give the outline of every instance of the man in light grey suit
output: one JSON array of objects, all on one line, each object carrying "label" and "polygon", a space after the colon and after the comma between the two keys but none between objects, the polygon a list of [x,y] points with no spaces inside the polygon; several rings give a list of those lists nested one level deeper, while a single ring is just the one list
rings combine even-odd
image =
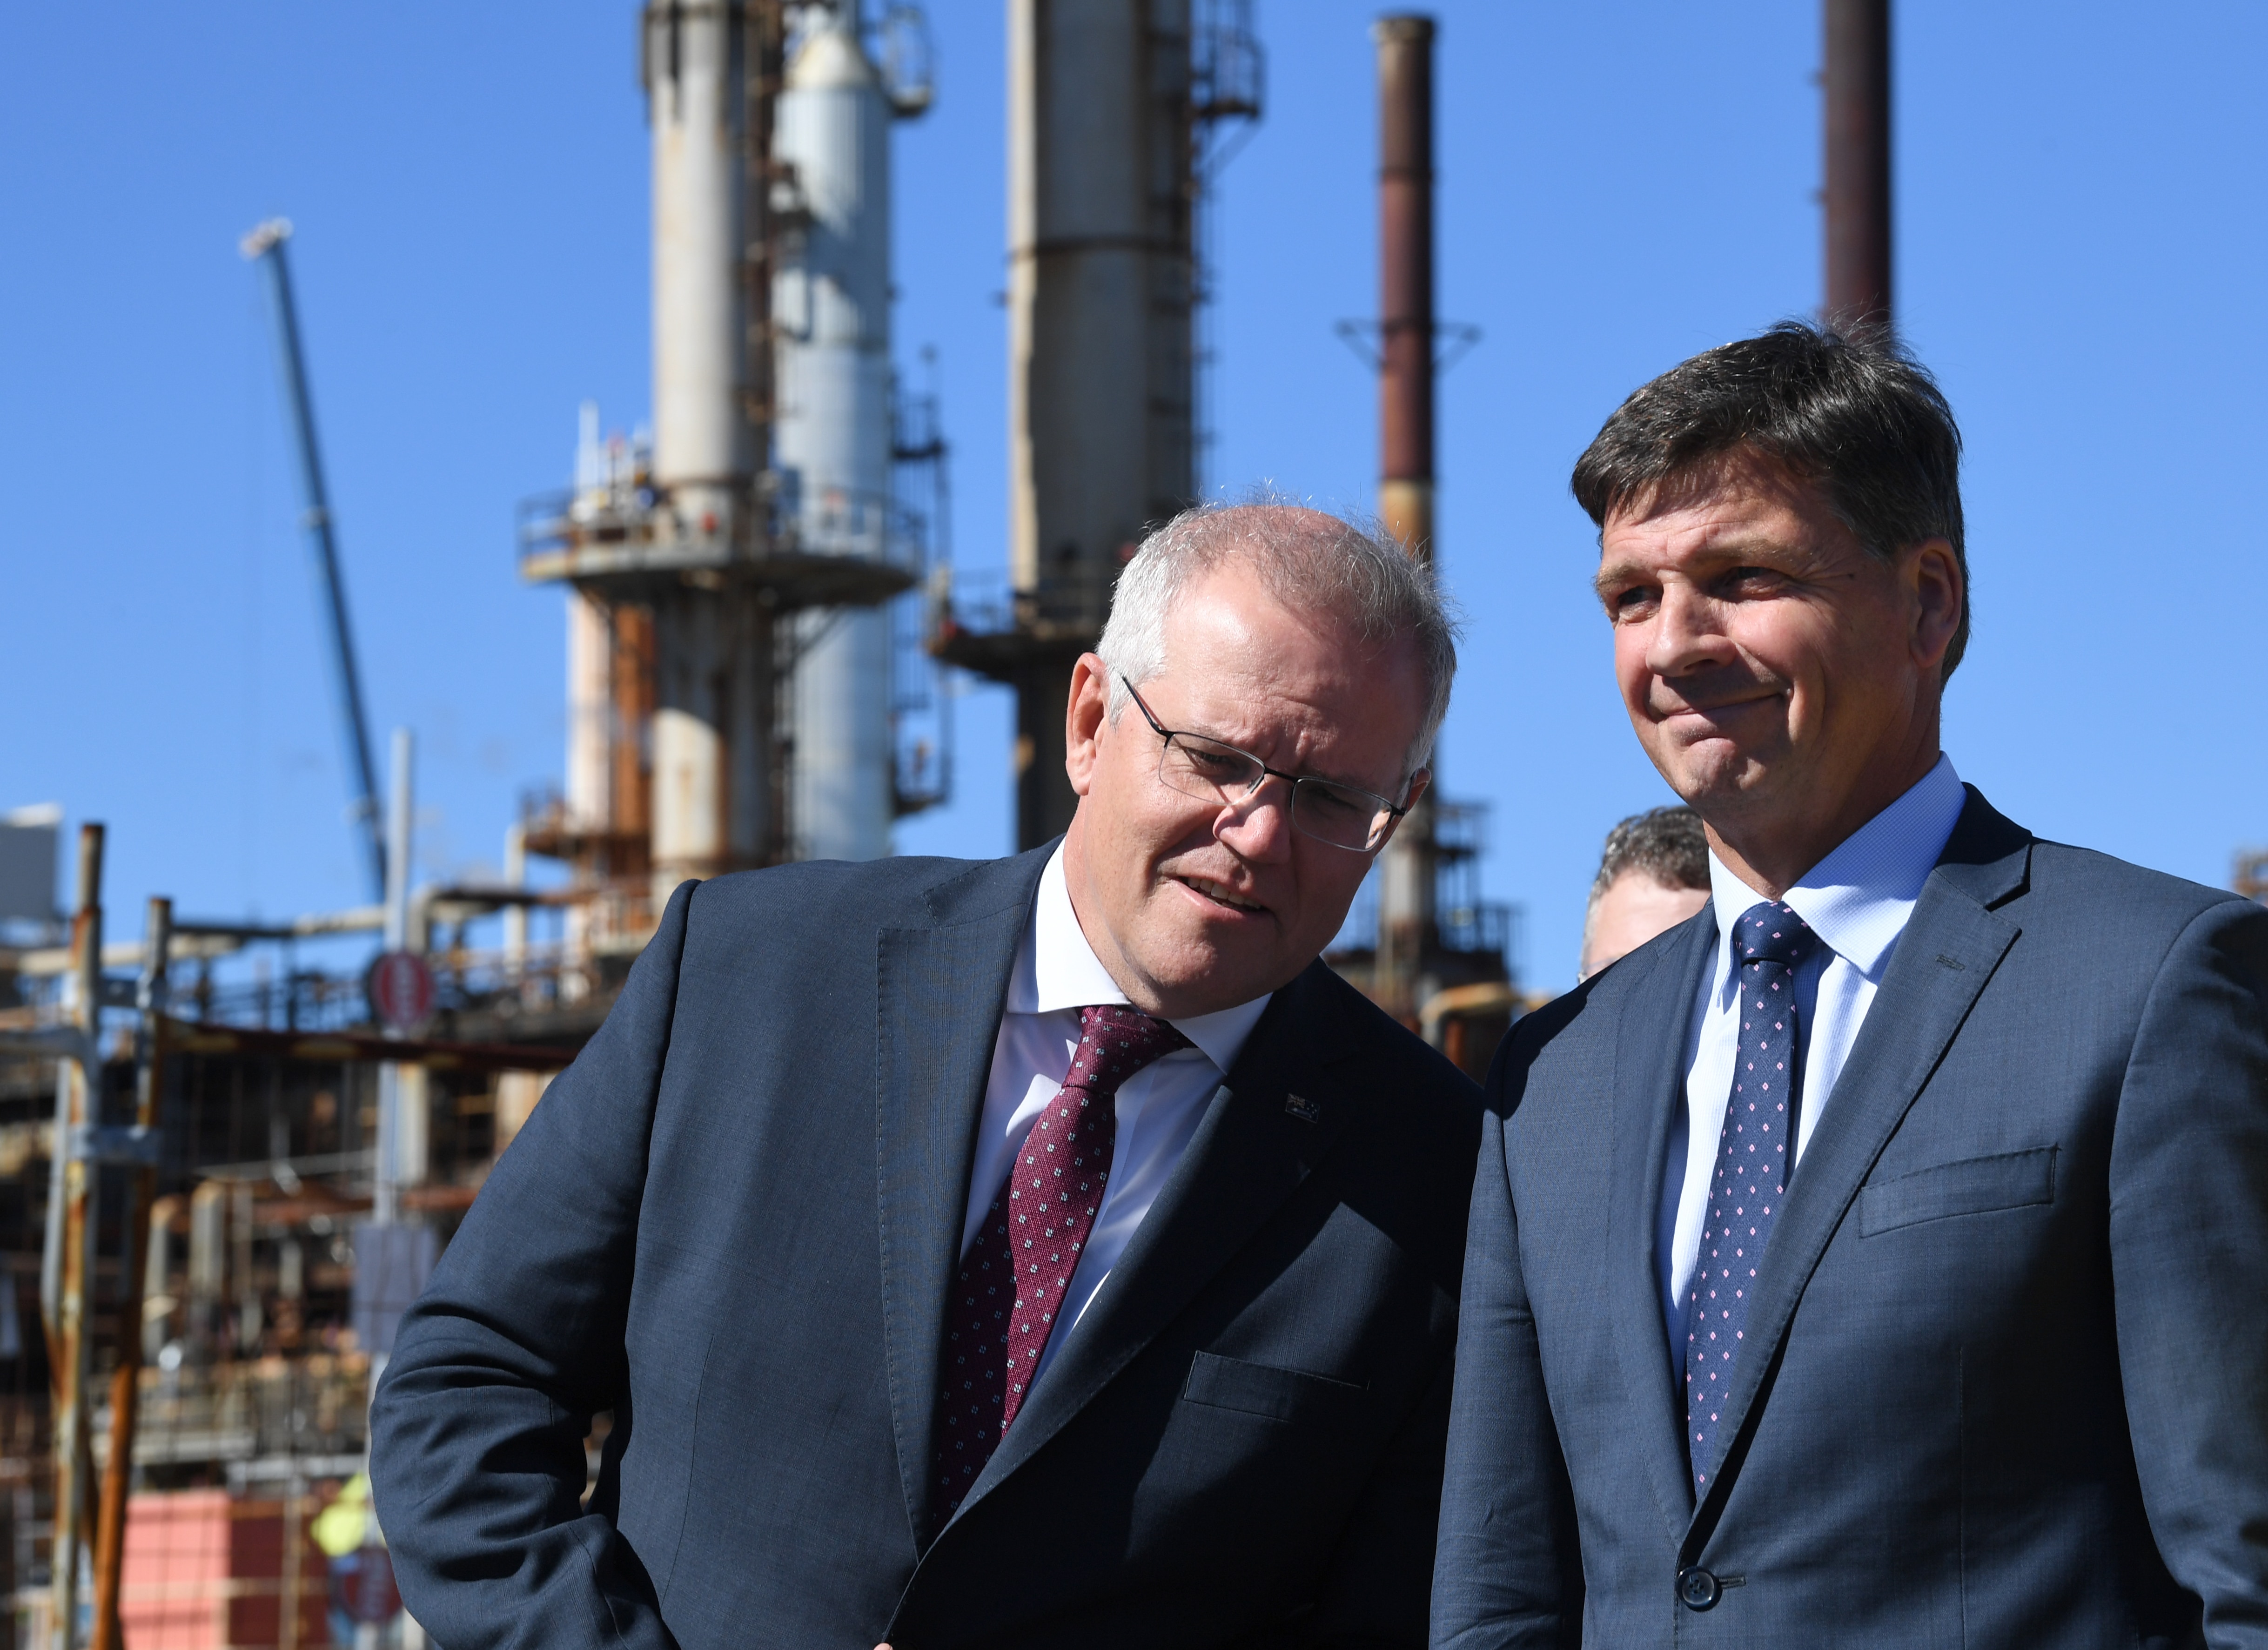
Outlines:
[{"label": "man in light grey suit", "polygon": [[[1884,334],[1788,325],[1689,360],[1626,401],[1577,465],[1575,493],[1602,529],[1598,589],[1613,630],[1616,676],[1641,745],[1708,829],[1711,904],[1520,1025],[1497,1064],[1474,1197],[1433,1609],[1436,1646],[2268,1646],[2268,914],[2236,897],[2032,836],[1961,783],[1939,745],[1940,696],[1969,635],[1956,428],[1934,382]],[[2066,706],[2107,685],[2088,660],[2046,689]]]}]

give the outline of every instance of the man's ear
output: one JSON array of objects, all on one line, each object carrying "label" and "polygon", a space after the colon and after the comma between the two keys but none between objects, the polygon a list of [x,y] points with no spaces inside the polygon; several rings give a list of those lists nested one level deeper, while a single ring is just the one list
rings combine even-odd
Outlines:
[{"label": "man's ear", "polygon": [[1065,771],[1075,793],[1083,798],[1088,793],[1107,718],[1109,677],[1108,668],[1096,653],[1083,653],[1074,667],[1066,704]]},{"label": "man's ear", "polygon": [[1914,602],[1911,644],[1916,661],[1923,669],[1941,671],[1946,653],[1959,629],[1968,594],[1958,558],[1948,541],[1941,537],[1927,539],[1907,552],[1903,567],[1904,581]]}]

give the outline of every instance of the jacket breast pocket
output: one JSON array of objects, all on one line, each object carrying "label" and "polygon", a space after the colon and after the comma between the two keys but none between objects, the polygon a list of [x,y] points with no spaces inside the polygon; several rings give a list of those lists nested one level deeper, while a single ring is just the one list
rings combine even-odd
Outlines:
[{"label": "jacket breast pocket", "polygon": [[1307,1372],[1251,1362],[1198,1351],[1195,1355],[1182,1397],[1188,1402],[1250,1414],[1290,1424],[1311,1415],[1338,1411],[1366,1396],[1367,1387]]},{"label": "jacket breast pocket", "polygon": [[1859,1202],[1860,1236],[1867,1237],[1931,1220],[2053,1203],[2057,1147],[2043,1147],[1948,1162],[1862,1187]]}]

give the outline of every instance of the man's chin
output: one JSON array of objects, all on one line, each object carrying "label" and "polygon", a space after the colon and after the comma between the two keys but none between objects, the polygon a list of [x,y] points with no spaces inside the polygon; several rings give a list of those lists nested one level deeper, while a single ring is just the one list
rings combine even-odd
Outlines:
[{"label": "man's chin", "polygon": [[1771,758],[1786,753],[1760,753],[1719,736],[1653,752],[1658,771],[1683,802],[1706,815],[1715,807],[1739,811],[1775,789],[1776,770],[1781,764]]},{"label": "man's chin", "polygon": [[1283,970],[1273,947],[1235,943],[1235,936],[1192,935],[1145,971],[1145,983],[1169,1018],[1185,1018],[1219,1011],[1268,993],[1280,983],[1271,977]]}]

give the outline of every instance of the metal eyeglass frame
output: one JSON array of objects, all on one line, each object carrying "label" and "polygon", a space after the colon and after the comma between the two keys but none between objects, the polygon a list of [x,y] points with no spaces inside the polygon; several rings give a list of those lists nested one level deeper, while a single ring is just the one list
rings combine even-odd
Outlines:
[{"label": "metal eyeglass frame", "polygon": [[[1259,777],[1245,788],[1240,801],[1248,800],[1270,777],[1284,778],[1292,791],[1289,817],[1294,829],[1329,847],[1373,856],[1384,846],[1396,822],[1407,814],[1407,806],[1396,806],[1388,798],[1342,782],[1295,775],[1269,767],[1256,755],[1210,735],[1165,728],[1128,678],[1122,674],[1121,681],[1152,729],[1162,740],[1159,782],[1180,794],[1190,794],[1165,781],[1163,765],[1175,739],[1201,740],[1244,759],[1258,770]],[[1387,823],[1377,829],[1377,841],[1360,846],[1332,841],[1300,826],[1298,802],[1301,786],[1322,786],[1369,799],[1387,816]]]}]

